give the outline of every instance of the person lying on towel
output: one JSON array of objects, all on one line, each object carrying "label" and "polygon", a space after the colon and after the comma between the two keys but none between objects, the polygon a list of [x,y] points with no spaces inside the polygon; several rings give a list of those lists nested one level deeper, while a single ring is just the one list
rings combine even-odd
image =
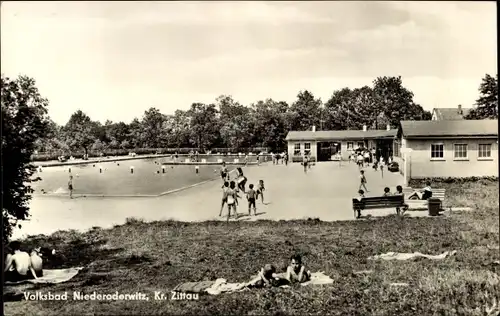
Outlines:
[{"label": "person lying on towel", "polygon": [[252,280],[247,283],[247,286],[251,286],[260,288],[261,287],[279,286],[288,283],[285,278],[283,274],[276,273],[276,269],[274,265],[270,264],[266,264],[258,273]]},{"label": "person lying on towel", "polygon": [[7,254],[6,263],[4,270],[5,281],[15,282],[30,279],[36,279],[38,278],[31,261],[30,255],[26,252],[20,250],[20,243],[16,241],[10,242],[10,248],[11,252]]},{"label": "person lying on towel", "polygon": [[301,283],[309,281],[311,278],[310,270],[308,272],[302,262],[302,259],[300,255],[296,254],[291,257],[291,261],[289,266],[287,267],[286,276],[286,280],[291,283]]}]

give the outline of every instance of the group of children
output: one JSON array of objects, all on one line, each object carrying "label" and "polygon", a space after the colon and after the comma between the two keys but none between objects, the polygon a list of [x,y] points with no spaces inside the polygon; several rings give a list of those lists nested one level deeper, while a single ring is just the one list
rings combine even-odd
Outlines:
[{"label": "group of children", "polygon": [[221,177],[223,181],[222,191],[223,190],[220,212],[218,216],[222,216],[222,212],[225,204],[227,204],[228,211],[227,218],[228,222],[231,216],[231,212],[232,210],[236,219],[237,217],[237,212],[238,200],[242,197],[238,194],[240,191],[245,194],[248,202],[248,214],[251,215],[252,208],[256,217],[256,201],[260,195],[262,203],[264,203],[264,191],[265,189],[263,180],[259,180],[258,188],[255,191],[253,183],[249,185],[249,190],[245,189],[247,179],[244,175],[241,167],[237,167],[237,174],[236,181],[230,179],[228,170],[224,161],[221,168]]}]

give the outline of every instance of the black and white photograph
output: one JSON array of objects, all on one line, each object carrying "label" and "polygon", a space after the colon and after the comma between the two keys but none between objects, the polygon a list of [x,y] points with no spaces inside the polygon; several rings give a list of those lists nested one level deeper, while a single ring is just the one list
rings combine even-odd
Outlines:
[{"label": "black and white photograph", "polygon": [[493,1],[1,1],[1,69],[2,293],[4,315],[458,315],[491,316],[500,314],[497,3]]}]

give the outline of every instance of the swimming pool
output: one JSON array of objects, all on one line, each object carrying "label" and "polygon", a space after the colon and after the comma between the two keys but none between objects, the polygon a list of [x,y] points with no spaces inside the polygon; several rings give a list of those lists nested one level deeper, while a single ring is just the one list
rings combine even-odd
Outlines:
[{"label": "swimming pool", "polygon": [[[88,195],[117,196],[140,196],[159,195],[165,192],[219,177],[220,166],[199,164],[198,174],[194,165],[160,165],[164,162],[169,162],[171,158],[155,158],[153,159],[127,160],[122,161],[93,163],[84,165],[60,166],[43,168],[41,172],[37,172],[34,176],[39,176],[43,180],[32,183],[36,195],[44,194],[43,190],[49,195],[69,195],[68,186],[69,174],[73,175],[74,196]],[[233,166],[229,166],[229,170],[235,169]],[[133,166],[133,173],[130,172]]]}]

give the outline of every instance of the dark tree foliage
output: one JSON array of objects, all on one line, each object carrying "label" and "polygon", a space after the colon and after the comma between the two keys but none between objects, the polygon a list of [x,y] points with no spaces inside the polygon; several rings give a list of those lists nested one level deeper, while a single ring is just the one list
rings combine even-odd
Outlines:
[{"label": "dark tree foliage", "polygon": [[48,101],[41,96],[35,85],[35,81],[29,77],[21,76],[13,80],[7,77],[2,76],[1,81],[2,140],[2,155],[1,172],[3,180],[2,191],[3,204],[2,209],[2,236],[4,241],[10,237],[13,229],[19,220],[25,220],[29,215],[29,203],[33,190],[29,184],[40,179],[32,177],[37,169],[31,162],[31,157],[35,149],[36,141],[49,132],[49,119],[47,115]]},{"label": "dark tree foliage", "polygon": [[483,78],[479,88],[480,96],[476,101],[476,107],[472,109],[469,113],[465,118],[468,119],[478,120],[483,119],[498,119],[498,75],[495,77],[493,77],[488,74]]}]

